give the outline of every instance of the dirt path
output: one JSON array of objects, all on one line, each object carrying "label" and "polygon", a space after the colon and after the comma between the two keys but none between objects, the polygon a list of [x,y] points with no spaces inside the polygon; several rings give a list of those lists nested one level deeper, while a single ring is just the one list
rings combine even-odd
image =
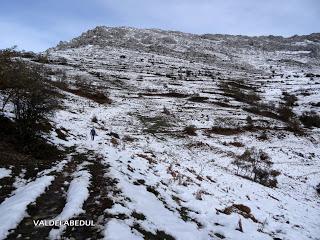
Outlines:
[{"label": "dirt path", "polygon": [[116,194],[116,186],[117,182],[113,179],[108,176],[108,170],[109,166],[102,165],[103,158],[99,156],[93,156],[88,159],[91,164],[87,165],[87,168],[92,176],[91,180],[91,184],[89,189],[90,195],[83,205],[84,213],[74,218],[76,219],[85,220],[93,220],[95,226],[73,227],[68,227],[62,237],[68,238],[85,239],[98,239],[103,238],[103,234],[104,226],[108,217],[107,212],[106,214],[104,210],[112,208],[114,203],[110,196],[112,194]]},{"label": "dirt path", "polygon": [[52,174],[55,175],[55,179],[47,190],[39,197],[37,199],[35,203],[28,206],[27,211],[28,216],[23,219],[17,227],[6,239],[45,239],[48,235],[52,227],[35,227],[33,221],[40,220],[48,220],[52,219],[60,213],[64,207],[66,202],[66,193],[68,189],[69,184],[72,179],[72,174],[75,170],[77,166],[81,161],[78,156],[74,156],[72,160],[63,168],[62,172]]}]

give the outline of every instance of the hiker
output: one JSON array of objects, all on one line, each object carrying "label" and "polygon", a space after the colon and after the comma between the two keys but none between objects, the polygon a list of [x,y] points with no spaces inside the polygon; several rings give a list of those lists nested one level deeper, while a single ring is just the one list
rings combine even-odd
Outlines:
[{"label": "hiker", "polygon": [[94,141],[94,137],[97,135],[95,130],[92,126],[92,128],[90,132],[92,141],[93,139]]}]

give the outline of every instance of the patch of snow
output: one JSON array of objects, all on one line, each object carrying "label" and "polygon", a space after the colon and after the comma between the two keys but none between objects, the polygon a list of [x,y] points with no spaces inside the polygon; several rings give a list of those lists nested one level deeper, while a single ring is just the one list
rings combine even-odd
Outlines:
[{"label": "patch of snow", "polygon": [[8,231],[16,227],[20,222],[27,214],[26,212],[27,206],[31,203],[35,201],[38,196],[45,191],[46,187],[48,187],[55,178],[52,176],[44,176],[39,178],[32,182],[28,183],[28,184],[17,189],[14,193],[14,195],[6,199],[0,206],[0,239],[4,239],[8,235]]},{"label": "patch of snow", "polygon": [[[78,171],[74,174],[73,173],[74,178],[71,182],[68,190],[67,197],[67,202],[61,213],[53,220],[58,220],[65,221],[70,219],[84,212],[82,208],[85,201],[89,196],[89,190],[88,190],[90,183],[91,174],[86,170],[80,170],[85,165],[83,164],[78,167]],[[56,229],[52,229],[49,234],[49,239],[59,239],[62,232],[63,232],[67,226],[63,225]]]},{"label": "patch of snow", "polygon": [[127,239],[134,240],[142,240],[144,239],[140,236],[132,232],[132,231],[129,226],[122,222],[122,221],[114,219],[112,219],[107,223],[106,228],[104,232],[104,239],[107,240],[123,240]]},{"label": "patch of snow", "polygon": [[26,169],[22,169],[19,175],[15,177],[15,183],[14,181],[13,186],[17,189],[26,185],[28,181],[26,181],[28,180],[23,177],[25,177]]},{"label": "patch of snow", "polygon": [[9,169],[4,168],[0,168],[0,179],[5,177],[9,177],[10,176],[12,171]]}]

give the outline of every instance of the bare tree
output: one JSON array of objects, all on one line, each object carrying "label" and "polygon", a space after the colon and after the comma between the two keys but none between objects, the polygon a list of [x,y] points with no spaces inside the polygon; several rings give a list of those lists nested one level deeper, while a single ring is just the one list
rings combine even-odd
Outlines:
[{"label": "bare tree", "polygon": [[10,102],[13,106],[15,118],[20,135],[24,138],[28,138],[35,135],[38,131],[37,126],[39,122],[40,122],[53,112],[54,109],[57,105],[56,95],[50,86],[49,86],[44,74],[38,66],[28,64],[17,57],[18,54],[13,48],[0,51],[0,94],[2,98],[2,105],[1,110],[3,111],[6,105]]}]

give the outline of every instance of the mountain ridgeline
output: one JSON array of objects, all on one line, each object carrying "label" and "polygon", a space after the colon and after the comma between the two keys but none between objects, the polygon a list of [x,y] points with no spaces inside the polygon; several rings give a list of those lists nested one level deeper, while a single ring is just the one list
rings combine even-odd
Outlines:
[{"label": "mountain ridgeline", "polygon": [[275,36],[266,36],[252,37],[237,35],[207,34],[199,35],[174,31],[167,31],[156,29],[139,29],[127,27],[107,27],[99,26],[82,34],[81,36],[75,38],[68,42],[60,42],[55,49],[60,50],[71,48],[76,48],[91,45],[98,46],[102,48],[107,46],[157,54],[163,54],[167,56],[174,56],[186,59],[198,61],[206,63],[217,63],[233,59],[243,52],[251,55],[253,51],[258,54],[269,54],[278,51],[304,51],[304,55],[314,59],[320,59],[320,33],[315,33],[308,35],[287,37]]}]

